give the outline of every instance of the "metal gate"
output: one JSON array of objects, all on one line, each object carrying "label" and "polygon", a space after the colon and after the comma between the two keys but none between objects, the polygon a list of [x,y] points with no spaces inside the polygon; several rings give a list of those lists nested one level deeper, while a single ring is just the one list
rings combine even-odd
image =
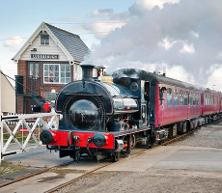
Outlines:
[{"label": "metal gate", "polygon": [[43,129],[58,129],[59,117],[59,115],[54,112],[50,113],[27,114],[21,115],[13,115],[3,116],[1,117],[0,134],[0,150],[1,154],[0,159],[0,164],[3,157],[9,155],[19,153],[26,151],[28,149],[36,147],[42,145],[40,139],[40,134]]}]

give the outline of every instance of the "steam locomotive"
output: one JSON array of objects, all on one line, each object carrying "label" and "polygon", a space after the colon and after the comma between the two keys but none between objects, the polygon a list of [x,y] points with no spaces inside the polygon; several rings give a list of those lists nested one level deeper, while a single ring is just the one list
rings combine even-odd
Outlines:
[{"label": "steam locomotive", "polygon": [[82,65],[83,79],[69,83],[62,89],[58,95],[55,106],[57,112],[64,116],[60,121],[58,130],[43,130],[40,136],[41,141],[46,144],[48,149],[58,150],[60,157],[69,156],[78,161],[80,157],[85,155],[99,159],[102,157],[109,157],[114,161],[118,161],[121,153],[128,155],[137,143],[141,143],[148,149],[154,144],[187,132],[206,123],[220,118],[222,109],[222,94],[219,92],[197,88],[193,85],[160,75],[141,70],[129,69],[125,69],[119,70],[113,73],[113,83],[107,83],[92,78],[93,65]]}]

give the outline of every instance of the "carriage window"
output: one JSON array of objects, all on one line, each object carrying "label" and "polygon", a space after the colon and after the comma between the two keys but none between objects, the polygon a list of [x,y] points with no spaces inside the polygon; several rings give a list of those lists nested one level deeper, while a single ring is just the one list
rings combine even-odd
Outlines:
[{"label": "carriage window", "polygon": [[173,89],[169,88],[167,90],[167,105],[172,105],[172,90]]},{"label": "carriage window", "polygon": [[178,101],[178,96],[175,92],[174,97],[174,105],[178,105],[179,99]]},{"label": "carriage window", "polygon": [[194,95],[193,100],[193,105],[196,105],[197,101],[197,99],[196,95]]},{"label": "carriage window", "polygon": [[199,105],[199,96],[200,95],[196,94],[193,102],[193,105]]},{"label": "carriage window", "polygon": [[192,105],[193,105],[193,96],[194,95],[190,94],[189,99],[189,104]]},{"label": "carriage window", "polygon": [[186,92],[183,97],[184,101],[183,99],[183,105],[188,105],[188,94]]},{"label": "carriage window", "polygon": [[207,95],[205,95],[205,105],[208,105],[209,103],[209,96]]},{"label": "carriage window", "polygon": [[205,94],[205,104],[208,105],[212,105],[214,101],[213,98],[213,96],[207,94],[206,96]]},{"label": "carriage window", "polygon": [[184,99],[183,94],[180,94],[179,99],[179,104],[182,105],[183,105]]}]

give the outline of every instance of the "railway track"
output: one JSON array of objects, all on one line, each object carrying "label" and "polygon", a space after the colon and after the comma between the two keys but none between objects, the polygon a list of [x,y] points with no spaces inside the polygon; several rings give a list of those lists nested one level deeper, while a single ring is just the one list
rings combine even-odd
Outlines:
[{"label": "railway track", "polygon": [[73,161],[69,161],[69,162],[64,163],[57,166],[54,166],[42,169],[41,170],[28,175],[22,176],[18,178],[17,179],[10,182],[8,182],[4,184],[0,185],[0,188],[4,187],[17,182],[22,181],[26,179],[28,179],[35,176],[45,173],[51,170],[55,169],[59,167],[68,165],[72,163],[73,163]]},{"label": "railway track", "polygon": [[[111,165],[115,163],[108,162],[110,163],[104,163],[101,167],[101,165],[97,167],[85,172],[85,173],[78,177],[70,180],[53,188],[45,192],[48,193],[58,192],[67,186],[70,185],[79,179],[91,174],[101,169]],[[35,176],[37,176],[62,167],[70,165],[74,161],[71,161],[55,166],[43,169],[41,171],[25,176],[19,178],[13,181],[0,185],[0,188],[7,186],[11,184],[31,178]],[[172,139],[170,139],[160,144],[163,146],[166,146],[177,141],[181,140],[190,135],[194,132],[192,130],[191,132],[180,135]],[[139,149],[138,151],[134,152],[129,156],[132,158],[137,157],[144,153],[145,151],[149,151],[156,147],[158,147],[158,145],[155,145],[153,148],[149,149]],[[120,159],[119,162],[124,161],[124,157],[123,159]]]},{"label": "railway track", "polygon": [[[67,186],[68,186],[80,179],[86,176],[94,173],[100,170],[101,169],[111,165],[115,163],[117,162],[115,162],[113,163],[108,163],[102,166],[100,166],[89,171],[80,176],[69,181],[59,185],[45,192],[46,193],[52,193],[59,192],[64,188]],[[163,146],[166,146],[177,141],[184,139],[188,136],[192,135],[194,131],[195,130],[191,131],[182,135],[180,135],[172,139],[166,141],[160,144]],[[142,149],[139,151],[130,155],[131,157],[132,158],[137,157],[144,153],[145,151],[149,151],[153,149],[152,148],[150,149]],[[124,157],[122,160],[121,158],[118,162],[124,161]],[[157,145],[153,147],[154,148],[159,146]]]}]

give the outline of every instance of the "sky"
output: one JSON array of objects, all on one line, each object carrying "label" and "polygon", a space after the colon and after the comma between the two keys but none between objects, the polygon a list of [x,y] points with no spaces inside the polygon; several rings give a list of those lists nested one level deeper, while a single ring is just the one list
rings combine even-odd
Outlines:
[{"label": "sky", "polygon": [[97,65],[102,65],[106,67],[108,72],[124,67],[139,68],[149,71],[166,72],[167,76],[208,88],[222,90],[222,4],[221,0],[127,0],[114,0],[110,1],[98,0],[86,0],[82,1],[72,0],[40,0],[36,1],[24,0],[13,0],[5,1],[1,0],[0,15],[1,20],[0,25],[0,62],[2,71],[11,76],[16,75],[16,65],[11,59],[40,24],[44,21],[71,32],[79,35],[92,51],[90,56],[85,59]]}]

